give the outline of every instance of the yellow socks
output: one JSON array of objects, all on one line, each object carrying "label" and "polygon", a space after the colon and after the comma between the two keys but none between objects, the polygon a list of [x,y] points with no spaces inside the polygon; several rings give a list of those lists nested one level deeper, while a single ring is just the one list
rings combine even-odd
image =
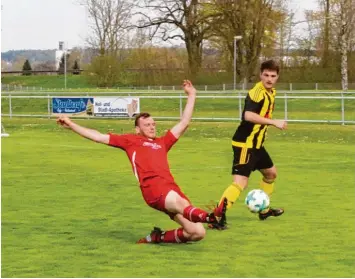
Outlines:
[{"label": "yellow socks", "polygon": [[262,179],[260,185],[261,189],[267,194],[268,194],[270,197],[273,192],[274,190],[274,180],[264,181],[266,180]]},{"label": "yellow socks", "polygon": [[[244,189],[239,185],[235,183],[232,183],[224,192],[221,199],[220,198],[219,204],[224,200],[222,199],[227,198],[228,202],[227,207],[227,209],[230,209],[234,203],[239,197],[241,193]],[[273,193],[274,189],[274,180],[270,180],[266,181],[262,178],[260,185],[261,189],[270,196]]]},{"label": "yellow socks", "polygon": [[227,209],[231,208],[234,203],[238,198],[243,190],[244,189],[237,184],[236,183],[232,183],[224,192],[221,199],[219,203],[220,204],[224,198],[227,198],[228,202],[227,207]]}]

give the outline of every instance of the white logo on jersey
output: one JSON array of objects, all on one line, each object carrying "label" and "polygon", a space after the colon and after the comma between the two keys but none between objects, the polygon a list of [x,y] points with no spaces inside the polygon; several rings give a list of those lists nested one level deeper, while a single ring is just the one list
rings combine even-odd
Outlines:
[{"label": "white logo on jersey", "polygon": [[161,145],[160,145],[156,143],[145,142],[144,141],[143,146],[148,146],[152,148],[153,149],[158,150],[156,149],[160,149],[162,148]]}]

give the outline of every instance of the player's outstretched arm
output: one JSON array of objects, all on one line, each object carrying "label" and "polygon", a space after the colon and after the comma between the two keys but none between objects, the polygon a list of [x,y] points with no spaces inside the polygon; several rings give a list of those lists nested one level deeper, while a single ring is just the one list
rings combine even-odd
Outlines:
[{"label": "player's outstretched arm", "polygon": [[274,126],[279,129],[284,130],[287,128],[287,122],[283,120],[275,120],[263,117],[258,114],[251,111],[246,111],[244,116],[245,120],[256,124],[265,125],[270,125]]},{"label": "player's outstretched arm", "polygon": [[179,138],[185,131],[189,125],[190,123],[194,108],[196,97],[196,90],[192,84],[190,80],[184,80],[183,86],[184,90],[188,97],[187,98],[187,102],[181,119],[179,123],[174,126],[171,130],[171,133],[177,138]]},{"label": "player's outstretched arm", "polygon": [[108,144],[109,142],[109,135],[100,133],[98,131],[83,127],[75,123],[69,118],[65,116],[61,116],[57,118],[57,123],[62,126],[66,128],[70,129],[81,136],[91,140],[99,143]]}]

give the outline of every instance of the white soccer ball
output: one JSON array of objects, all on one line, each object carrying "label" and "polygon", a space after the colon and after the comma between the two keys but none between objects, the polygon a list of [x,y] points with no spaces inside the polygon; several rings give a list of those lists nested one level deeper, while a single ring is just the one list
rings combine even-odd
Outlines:
[{"label": "white soccer ball", "polygon": [[247,195],[245,199],[245,203],[251,212],[256,213],[257,213],[269,207],[270,203],[270,201],[269,197],[264,191],[260,190],[251,190]]}]

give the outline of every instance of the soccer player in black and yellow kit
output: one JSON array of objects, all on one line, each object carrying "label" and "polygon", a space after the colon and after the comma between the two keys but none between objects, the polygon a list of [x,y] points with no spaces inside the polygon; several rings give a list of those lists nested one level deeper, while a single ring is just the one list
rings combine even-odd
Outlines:
[{"label": "soccer player in black and yellow kit", "polygon": [[[272,119],[274,107],[276,91],[273,87],[277,81],[279,74],[279,67],[276,62],[272,60],[268,60],[261,64],[260,73],[260,81],[251,89],[246,97],[242,116],[242,120],[232,139],[232,146],[234,154],[232,169],[233,183],[224,191],[220,203],[226,197],[228,201],[228,210],[238,198],[243,190],[247,187],[250,174],[255,170],[259,170],[263,176],[260,185],[261,189],[266,192],[269,196],[273,193],[275,180],[277,175],[276,169],[270,156],[263,145],[266,136],[267,130],[270,125],[282,130],[286,129],[288,123],[283,120],[276,120]],[[259,219],[263,220],[271,216],[278,216],[284,213],[283,209],[268,208],[259,213]],[[225,218],[221,219],[218,229],[225,228]]]}]

